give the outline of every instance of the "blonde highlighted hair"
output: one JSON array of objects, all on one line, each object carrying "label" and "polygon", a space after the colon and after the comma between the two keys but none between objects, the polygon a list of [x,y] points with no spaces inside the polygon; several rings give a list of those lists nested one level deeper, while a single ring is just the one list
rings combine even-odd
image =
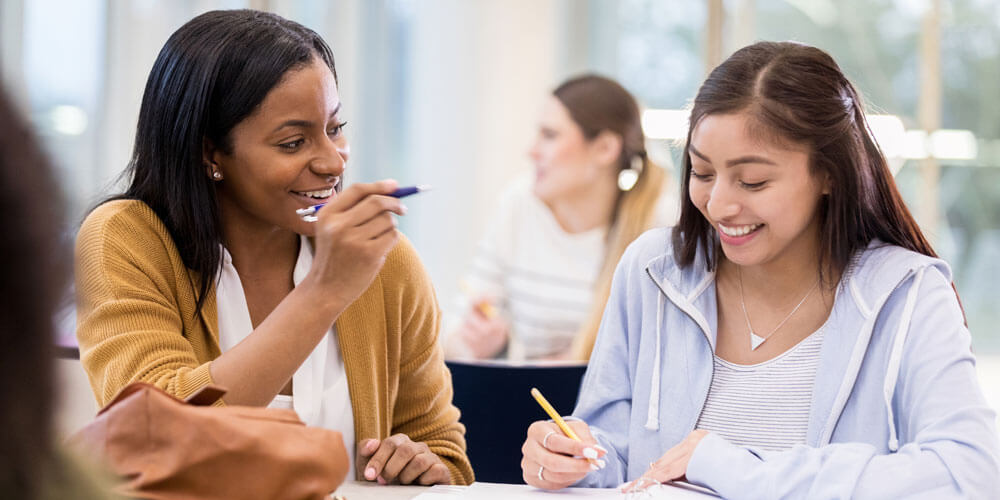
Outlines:
[{"label": "blonde highlighted hair", "polygon": [[645,138],[642,131],[639,106],[633,96],[614,80],[595,75],[584,75],[566,81],[554,90],[553,94],[567,110],[589,141],[605,130],[621,136],[622,149],[617,162],[619,171],[632,168],[637,159],[641,160],[642,167],[635,185],[629,190],[620,192],[611,217],[604,258],[595,285],[594,296],[588,316],[575,337],[572,350],[573,358],[588,360],[596,338],[605,305],[609,296],[612,277],[618,262],[627,246],[644,231],[652,227],[656,218],[654,213],[666,182],[666,171],[649,160],[645,147]]}]

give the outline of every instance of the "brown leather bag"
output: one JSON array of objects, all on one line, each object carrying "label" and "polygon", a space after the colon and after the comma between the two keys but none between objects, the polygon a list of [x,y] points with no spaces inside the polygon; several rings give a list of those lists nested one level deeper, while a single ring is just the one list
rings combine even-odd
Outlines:
[{"label": "brown leather bag", "polygon": [[99,413],[95,420],[69,438],[69,446],[104,461],[113,472],[123,477],[124,481],[115,491],[131,497],[162,500],[185,499],[323,499],[345,480],[348,470],[347,454],[340,432],[306,426],[292,410],[231,406],[211,407],[226,391],[216,386],[206,386],[182,402],[150,384],[134,383],[126,387]]}]

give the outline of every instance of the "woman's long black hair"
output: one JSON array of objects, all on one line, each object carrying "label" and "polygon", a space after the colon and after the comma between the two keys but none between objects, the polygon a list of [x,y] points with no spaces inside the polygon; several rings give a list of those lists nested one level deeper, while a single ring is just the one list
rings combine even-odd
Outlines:
[{"label": "woman's long black hair", "polygon": [[308,65],[316,56],[324,61],[336,77],[333,53],[318,34],[303,26],[274,14],[250,10],[210,11],[193,19],[174,32],[159,53],[147,81],[139,114],[134,150],[126,172],[131,180],[126,191],[112,199],[133,199],[142,201],[151,207],[167,228],[186,266],[198,273],[200,280],[197,309],[201,309],[213,278],[220,270],[222,233],[215,187],[202,158],[206,141],[226,154],[231,152],[230,130],[253,112],[287,72]]}]

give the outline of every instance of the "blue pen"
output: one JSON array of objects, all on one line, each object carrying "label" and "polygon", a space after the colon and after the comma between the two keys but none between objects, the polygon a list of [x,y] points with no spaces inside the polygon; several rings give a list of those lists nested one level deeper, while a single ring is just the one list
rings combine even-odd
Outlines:
[{"label": "blue pen", "polygon": [[[390,193],[387,195],[398,198],[401,198],[432,189],[427,185],[416,185],[418,186],[401,187]],[[327,203],[323,203],[306,208],[296,210],[296,213],[302,217],[305,221],[313,222],[316,220],[315,213]]]}]

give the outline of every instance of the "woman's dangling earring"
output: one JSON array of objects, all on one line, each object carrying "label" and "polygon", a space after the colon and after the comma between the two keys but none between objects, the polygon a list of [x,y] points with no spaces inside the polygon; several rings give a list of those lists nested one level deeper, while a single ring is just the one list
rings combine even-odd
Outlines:
[{"label": "woman's dangling earring", "polygon": [[217,181],[223,180],[222,179],[222,174],[218,170],[214,170],[212,175],[213,179]]},{"label": "woman's dangling earring", "polygon": [[617,183],[620,190],[626,192],[632,189],[638,181],[644,166],[644,157],[640,154],[636,154],[630,161],[630,167],[620,171],[618,176]]}]

